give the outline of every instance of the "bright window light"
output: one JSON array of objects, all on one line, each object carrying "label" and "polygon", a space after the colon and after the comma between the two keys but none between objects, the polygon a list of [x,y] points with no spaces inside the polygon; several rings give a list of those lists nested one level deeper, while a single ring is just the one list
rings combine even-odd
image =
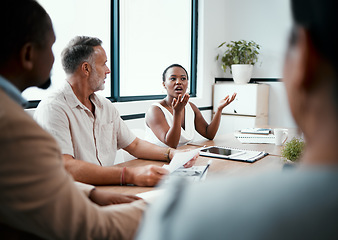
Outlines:
[{"label": "bright window light", "polygon": [[[110,8],[111,4],[111,0],[101,0],[97,1],[87,0],[37,0],[45,9],[51,17],[56,37],[56,41],[53,47],[53,51],[55,59],[51,74],[52,84],[50,88],[46,90],[42,90],[35,87],[29,88],[23,92],[23,96],[28,100],[40,100],[47,96],[52,91],[62,86],[65,82],[66,77],[61,64],[61,53],[71,39],[79,35],[91,36],[100,38],[103,42],[103,47],[107,53],[108,61],[107,66],[110,66],[110,48],[111,44],[110,40],[111,34]],[[105,90],[97,92],[100,94],[107,97],[111,97],[111,79],[109,74],[105,84]]]},{"label": "bright window light", "polygon": [[190,73],[191,55],[191,36],[192,14],[192,0],[120,0],[120,93],[120,97],[131,96],[158,95],[165,94],[162,84],[162,74],[165,68],[174,63],[181,64]]}]

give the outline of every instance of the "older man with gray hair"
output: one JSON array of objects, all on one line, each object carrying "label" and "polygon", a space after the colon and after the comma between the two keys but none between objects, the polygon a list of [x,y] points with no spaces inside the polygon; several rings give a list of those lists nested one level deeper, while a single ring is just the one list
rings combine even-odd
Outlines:
[{"label": "older man with gray hair", "polygon": [[[74,38],[62,52],[62,63],[67,76],[65,86],[40,102],[34,116],[38,123],[55,137],[61,147],[66,168],[77,181],[93,184],[132,184],[140,186],[154,186],[169,172],[161,167],[153,165],[138,167],[119,167],[113,166],[117,150],[121,148],[138,158],[164,161],[169,162],[177,150],[169,148],[160,147],[138,138],[130,131],[111,102],[106,98],[96,94],[95,92],[104,88],[106,76],[110,71],[107,65],[107,57],[101,41],[97,38],[84,36],[79,36]],[[184,167],[191,167],[194,163],[197,156],[190,161]]]}]

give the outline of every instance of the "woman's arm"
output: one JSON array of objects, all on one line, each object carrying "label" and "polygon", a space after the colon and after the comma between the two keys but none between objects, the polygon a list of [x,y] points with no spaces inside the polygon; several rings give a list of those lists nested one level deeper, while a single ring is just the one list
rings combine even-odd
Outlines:
[{"label": "woman's arm", "polygon": [[212,140],[215,136],[218,130],[220,122],[221,116],[221,115],[223,108],[230,104],[235,98],[236,97],[236,93],[235,93],[230,97],[229,95],[220,101],[219,105],[215,114],[210,124],[206,122],[198,108],[193,104],[191,102],[192,109],[194,110],[195,116],[195,127],[196,131],[204,137],[210,140]]}]

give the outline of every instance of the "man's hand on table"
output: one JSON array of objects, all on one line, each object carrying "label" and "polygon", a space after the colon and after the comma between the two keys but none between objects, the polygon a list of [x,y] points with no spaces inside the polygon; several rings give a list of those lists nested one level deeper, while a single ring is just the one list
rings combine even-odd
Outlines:
[{"label": "man's hand on table", "polygon": [[[156,186],[165,175],[169,174],[169,171],[159,166],[153,165],[146,165],[148,166],[132,167],[125,167],[124,178],[126,180],[122,181],[126,184],[131,184],[139,186]],[[184,163],[184,167],[188,168],[193,166],[198,158],[199,154],[197,153],[194,157],[185,164]],[[172,159],[176,153],[190,151],[188,150],[181,150],[171,149],[169,155],[170,159]]]},{"label": "man's hand on table", "polygon": [[126,181],[127,185],[129,183],[134,184],[138,186],[155,186],[163,177],[169,173],[168,170],[165,169],[161,167],[153,165],[146,165],[148,166],[134,167],[126,168]]}]

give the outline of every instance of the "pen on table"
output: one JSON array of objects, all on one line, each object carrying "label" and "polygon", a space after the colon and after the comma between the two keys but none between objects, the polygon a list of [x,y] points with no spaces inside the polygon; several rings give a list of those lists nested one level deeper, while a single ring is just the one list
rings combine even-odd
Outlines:
[{"label": "pen on table", "polygon": [[205,168],[200,176],[199,180],[200,179],[201,180],[203,176],[211,164],[212,162],[212,160],[209,160]]}]

